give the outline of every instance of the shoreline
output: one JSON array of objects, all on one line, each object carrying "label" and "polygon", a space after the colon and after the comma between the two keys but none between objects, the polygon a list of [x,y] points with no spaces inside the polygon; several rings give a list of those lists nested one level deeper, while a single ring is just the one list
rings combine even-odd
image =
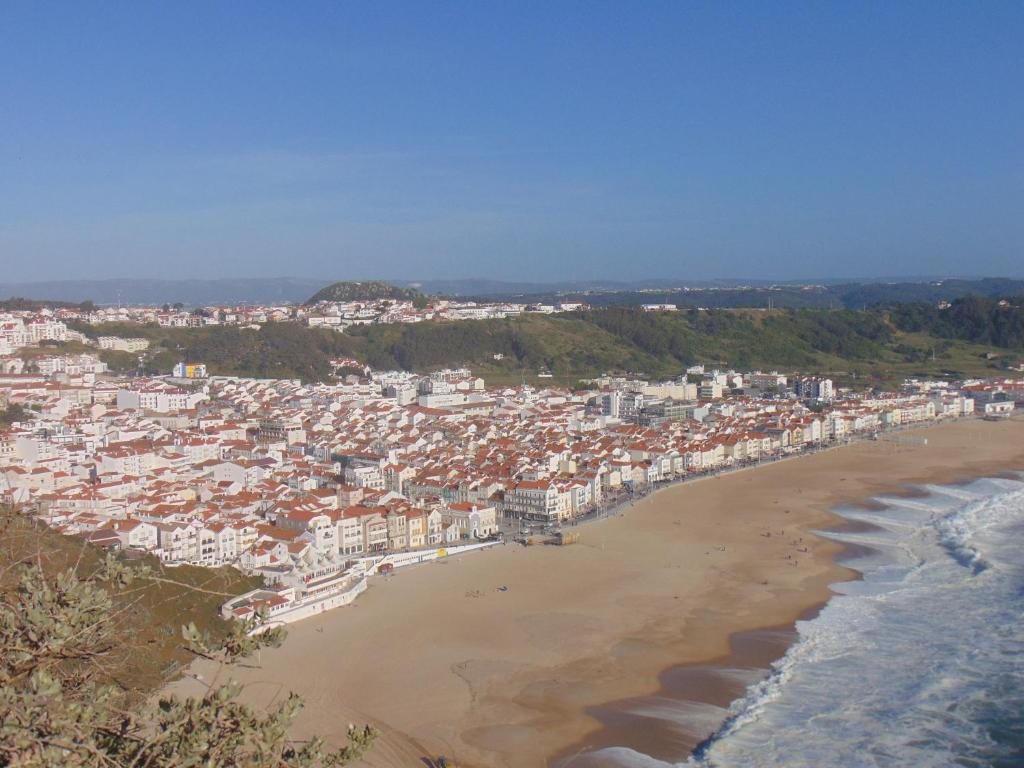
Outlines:
[{"label": "shoreline", "polygon": [[[717,657],[670,666],[660,673],[658,690],[648,695],[598,705],[588,709],[588,714],[602,723],[602,727],[588,736],[584,743],[571,745],[547,760],[549,768],[598,768],[599,764],[587,759],[588,752],[607,747],[645,747],[641,751],[654,759],[674,764],[691,756],[718,733],[728,717],[730,704],[744,696],[750,686],[767,678],[774,663],[783,657],[799,636],[796,624],[802,621],[813,621],[833,598],[827,599],[809,606],[792,621],[760,627],[739,630],[728,635],[728,651]],[[694,704],[718,708],[718,717],[699,731],[692,731],[690,740],[676,740],[677,748],[673,751],[651,747],[651,742],[658,739],[659,734],[634,733],[636,717],[623,716],[622,710],[634,705],[641,706],[652,701],[679,705],[681,710],[691,709]],[[850,571],[851,576],[832,583],[846,583],[863,579],[862,572],[846,564],[861,554],[872,552],[871,548],[843,541],[841,550],[833,556],[833,563]],[[840,518],[840,524],[818,530],[832,532],[855,529],[863,533],[877,528],[872,525]],[[746,672],[749,678],[730,684],[727,674]],[[921,496],[909,488],[908,497]]]},{"label": "shoreline", "polygon": [[[637,750],[655,759],[674,764],[691,757],[716,735],[727,719],[729,705],[746,694],[748,686],[770,677],[772,665],[786,654],[799,635],[796,623],[815,619],[833,598],[833,592],[828,599],[810,606],[800,615],[788,622],[736,631],[728,636],[729,651],[717,657],[674,665],[663,670],[659,678],[659,688],[650,694],[602,704],[590,708],[587,713],[602,723],[602,727],[587,735],[585,740],[565,748],[546,762],[549,768],[595,768],[602,763],[587,759],[588,752],[609,747],[645,747]],[[636,725],[637,717],[629,717],[629,707],[648,705],[653,701],[689,706],[695,704],[719,708],[722,714],[713,725],[705,728],[700,737],[683,742],[683,752],[652,748],[651,743],[660,737],[664,742],[667,733],[653,734]],[[1018,464],[1015,471],[999,462],[1001,469],[939,482],[939,478],[931,477],[902,482],[894,489],[877,493],[858,501],[847,500],[830,508],[827,512],[838,522],[813,532],[867,532],[878,529],[875,525],[844,518],[834,509],[847,505],[880,510],[886,506],[876,501],[876,496],[896,498],[926,498],[929,494],[920,487],[928,484],[965,485],[985,477],[1002,477],[1019,480],[1024,472],[1024,464]],[[851,576],[832,583],[844,583],[861,580],[864,574],[849,564],[859,556],[873,552],[873,548],[849,542],[841,542],[841,549],[831,557],[837,566],[850,572]],[[742,684],[723,684],[723,672],[751,671],[751,678]],[[711,676],[718,677],[712,683],[700,678]]]},{"label": "shoreline", "polygon": [[[561,525],[569,527],[582,527],[611,517],[623,515],[636,504],[669,489],[692,483],[724,477],[737,473],[772,466],[779,463],[808,457],[864,443],[887,442],[889,437],[908,432],[917,432],[945,426],[973,421],[993,421],[979,415],[970,415],[942,421],[923,422],[879,429],[870,437],[858,434],[838,442],[820,443],[810,449],[772,455],[768,460],[757,460],[719,467],[706,471],[688,471],[682,476],[655,484],[653,490],[647,490],[639,495],[621,499],[606,509],[591,510]],[[1006,421],[1020,420],[1018,416],[1014,416]]]},{"label": "shoreline", "polygon": [[[832,594],[829,585],[857,574],[834,560],[844,547],[812,532],[841,523],[831,508],[905,490],[907,485],[966,478],[1024,466],[1024,422],[995,423],[967,420],[926,427],[929,446],[870,440],[756,467],[759,472],[731,472],[668,486],[635,502],[628,515],[614,515],[580,526],[584,541],[572,547],[503,547],[482,557],[425,565],[373,586],[354,606],[293,626],[283,648],[263,653],[260,668],[232,670],[251,704],[269,705],[290,689],[307,699],[295,734],[341,738],[348,722],[374,722],[385,734],[362,766],[424,765],[419,758],[446,755],[464,766],[541,766],[596,737],[603,727],[591,708],[658,692],[664,672],[686,665],[708,664],[729,654],[738,633],[791,624],[811,606],[822,606]],[[194,694],[200,687],[196,680],[184,679],[170,689]],[[791,539],[807,550],[792,560]]]}]

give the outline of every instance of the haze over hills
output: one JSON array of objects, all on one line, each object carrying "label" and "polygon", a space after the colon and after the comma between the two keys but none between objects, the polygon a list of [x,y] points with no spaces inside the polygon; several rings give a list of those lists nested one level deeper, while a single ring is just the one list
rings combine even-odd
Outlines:
[{"label": "haze over hills", "polygon": [[985,278],[975,280],[953,279],[923,282],[917,281],[819,284],[779,283],[762,286],[752,285],[711,287],[655,288],[617,291],[529,294],[509,297],[522,302],[581,301],[596,307],[605,306],[651,304],[671,304],[683,308],[770,308],[863,309],[874,305],[913,302],[935,303],[975,295],[991,298],[1001,298],[1024,293],[1024,281],[1001,278]]},{"label": "haze over hills", "polygon": [[832,279],[806,280],[764,280],[730,279],[710,280],[654,279],[642,281],[508,282],[481,279],[333,282],[314,278],[283,278],[160,279],[58,280],[26,283],[0,282],[0,298],[15,297],[39,300],[70,302],[92,301],[100,305],[129,304],[156,305],[181,302],[186,305],[301,303],[325,299],[342,300],[379,298],[381,290],[396,299],[411,299],[420,294],[523,302],[582,301],[596,306],[670,303],[685,307],[755,307],[862,308],[876,303],[950,300],[971,294],[996,297],[1024,294],[1024,280],[1007,278],[892,278],[855,281]]},{"label": "haze over hills", "polygon": [[509,281],[486,279],[434,279],[419,281],[397,281],[396,284],[413,286],[426,293],[456,296],[515,296],[653,291],[684,288],[697,289],[762,288],[790,286],[833,286],[847,284],[884,284],[925,283],[952,280],[982,280],[980,277],[944,277],[921,275],[917,276],[873,277],[858,279],[828,277],[780,278],[775,279],[739,277],[730,278],[702,279],[664,277],[632,280],[518,281]]},{"label": "haze over hills", "polygon": [[222,303],[253,304],[302,301],[324,286],[327,281],[321,279],[286,277],[274,278],[172,279],[141,279],[135,278],[88,280],[58,280],[14,283],[0,282],[0,297],[18,297],[73,302],[89,300],[101,305],[128,304],[155,305],[180,302],[192,306]]},{"label": "haze over hills", "polygon": [[[25,282],[0,282],[0,297],[19,297],[71,302],[90,300],[102,305],[119,303],[156,304],[181,302],[190,305],[218,303],[239,303],[302,302],[334,283],[330,279],[281,277],[273,278],[160,279],[117,278],[94,280],[56,280]],[[656,279],[637,281],[596,280],[565,282],[520,282],[468,278],[464,279],[386,280],[387,285],[415,289],[429,295],[463,296],[504,296],[574,292],[610,292],[686,286],[703,288],[771,285],[774,281],[737,279],[706,280]],[[834,281],[786,281],[801,284],[834,282]],[[384,281],[362,280],[358,284],[373,285]]]}]

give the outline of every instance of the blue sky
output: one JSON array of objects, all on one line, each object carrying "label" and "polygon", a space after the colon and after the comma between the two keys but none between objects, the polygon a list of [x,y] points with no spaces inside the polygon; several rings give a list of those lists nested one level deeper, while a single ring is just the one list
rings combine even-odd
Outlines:
[{"label": "blue sky", "polygon": [[881,276],[920,274],[1023,275],[1024,262],[1024,3],[437,2],[40,3],[11,0],[3,5],[0,45],[0,271],[6,281],[64,278],[265,276],[538,279]]}]

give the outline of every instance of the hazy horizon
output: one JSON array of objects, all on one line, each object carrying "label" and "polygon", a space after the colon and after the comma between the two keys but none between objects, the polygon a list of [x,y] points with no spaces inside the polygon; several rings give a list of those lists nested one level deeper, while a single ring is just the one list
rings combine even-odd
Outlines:
[{"label": "hazy horizon", "polygon": [[151,275],[121,275],[79,278],[56,276],[25,280],[12,280],[0,279],[0,286],[69,283],[165,282],[172,283],[197,282],[266,282],[276,280],[330,284],[337,282],[382,282],[403,285],[438,283],[473,283],[559,285],[609,285],[667,287],[722,285],[820,285],[890,283],[921,283],[954,280],[973,281],[1006,279],[1011,280],[1024,279],[1024,269],[1000,274],[944,273],[907,275],[893,274],[874,274],[859,276],[831,275],[793,276],[712,275],[704,277],[662,275],[632,277],[612,276],[599,276],[564,279],[537,277],[505,278],[476,275],[406,276],[384,277],[377,275],[351,276],[347,275],[314,275],[298,274],[252,275],[246,274],[206,277],[198,275],[155,276]]}]

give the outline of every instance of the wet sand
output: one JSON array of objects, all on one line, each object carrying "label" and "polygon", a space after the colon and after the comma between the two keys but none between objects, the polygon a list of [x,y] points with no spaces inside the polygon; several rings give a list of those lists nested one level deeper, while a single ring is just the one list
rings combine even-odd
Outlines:
[{"label": "wet sand", "polygon": [[[659,690],[652,694],[608,703],[589,708],[588,713],[602,724],[600,730],[587,735],[585,740],[564,750],[549,763],[554,766],[577,768],[598,768],[609,765],[607,759],[598,750],[609,747],[625,747],[670,764],[678,763],[715,732],[728,714],[728,707],[734,700],[743,696],[748,686],[766,677],[771,663],[782,656],[797,637],[794,624],[787,625],[738,632],[729,637],[729,652],[724,656],[707,662],[678,665],[661,672]],[[816,606],[800,618],[810,618],[820,606]]]},{"label": "wet sand", "polygon": [[[233,676],[247,684],[244,696],[255,705],[271,704],[292,689],[307,700],[296,731],[341,739],[349,722],[377,724],[385,735],[364,762],[366,766],[423,766],[422,757],[444,754],[462,766],[541,766],[603,744],[641,738],[648,753],[680,758],[700,737],[698,733],[630,735],[628,718],[615,720],[615,703],[668,691],[676,700],[692,689],[697,700],[722,710],[750,679],[741,672],[730,682],[700,671],[700,665],[757,670],[785,651],[795,619],[829,599],[829,583],[857,576],[834,560],[842,546],[812,533],[841,523],[830,508],[900,491],[912,483],[945,483],[1024,467],[1024,423],[971,420],[898,435],[899,441],[915,433],[928,438],[928,445],[892,441],[865,442],[801,458],[671,487],[636,503],[626,514],[581,527],[582,543],[568,547],[506,547],[411,568],[376,580],[356,604],[291,626],[284,647],[262,653],[257,667],[233,669]],[[195,692],[200,683],[187,679],[174,685],[176,690]],[[215,671],[203,661],[192,668],[207,680]],[[704,722],[714,724],[715,710],[703,710]]]}]

